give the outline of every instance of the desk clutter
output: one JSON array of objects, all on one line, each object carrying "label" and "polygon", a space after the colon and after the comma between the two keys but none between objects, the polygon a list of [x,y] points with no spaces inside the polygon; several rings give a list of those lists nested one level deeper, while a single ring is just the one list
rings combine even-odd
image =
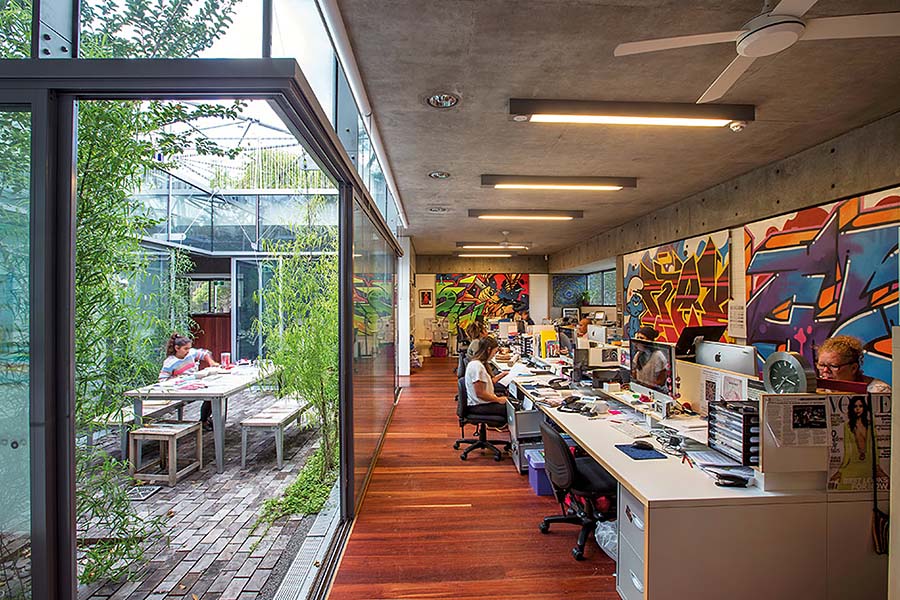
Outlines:
[{"label": "desk clutter", "polygon": [[[878,458],[874,470],[889,471],[889,398],[815,395],[771,395],[760,391],[761,384],[752,376],[676,360],[674,349],[663,344],[646,343],[617,350],[624,374],[615,373],[612,358],[592,347],[570,358],[529,356],[530,335],[510,340],[512,350],[492,366],[503,373],[507,391],[506,418],[512,463],[537,495],[556,498],[561,514],[547,517],[539,524],[544,534],[561,522],[582,527],[571,553],[576,560],[591,559],[591,548],[602,547],[616,562],[616,588],[623,599],[719,598],[725,588],[730,598],[784,597],[801,598],[886,597],[886,561],[871,548],[872,490],[862,481],[873,472],[871,461],[853,473],[829,455],[829,424],[852,406],[870,407]],[[672,570],[672,556],[690,556],[694,572],[704,572],[704,589],[698,592],[696,577]],[[740,560],[724,564],[710,546],[741,549]],[[832,565],[834,555],[860,566],[849,575]],[[738,590],[731,583],[746,579],[749,570],[767,575]],[[826,491],[856,486],[858,498]],[[842,428],[836,437],[849,448],[855,439]],[[625,370],[644,363],[644,371],[629,377]],[[598,545],[584,546],[592,533]],[[599,374],[590,363],[604,363]]]}]

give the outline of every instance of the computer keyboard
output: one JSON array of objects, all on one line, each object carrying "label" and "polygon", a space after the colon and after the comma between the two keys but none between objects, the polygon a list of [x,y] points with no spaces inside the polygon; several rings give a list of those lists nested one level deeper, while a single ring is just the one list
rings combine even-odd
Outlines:
[{"label": "computer keyboard", "polygon": [[611,424],[612,428],[620,432],[633,439],[648,437],[652,436],[648,431],[629,422],[616,422]]}]

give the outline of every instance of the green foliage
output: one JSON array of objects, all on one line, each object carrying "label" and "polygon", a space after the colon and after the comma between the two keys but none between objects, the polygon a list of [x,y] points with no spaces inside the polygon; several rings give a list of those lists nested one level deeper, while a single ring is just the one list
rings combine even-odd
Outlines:
[{"label": "green foliage", "polygon": [[326,460],[324,448],[319,447],[314,454],[310,456],[295,481],[291,483],[280,498],[267,500],[263,505],[261,513],[255,524],[265,523],[270,525],[280,518],[296,514],[314,514],[319,512],[324,505],[337,478],[338,472],[336,468],[328,468],[327,463],[336,464],[337,456],[335,455]]},{"label": "green foliage", "polygon": [[31,50],[31,22],[32,4],[30,0],[6,0],[0,3],[0,51],[0,58],[29,58]]},{"label": "green foliage", "polygon": [[313,165],[311,169],[306,154],[300,155],[282,150],[265,148],[257,151],[249,159],[246,167],[240,177],[231,177],[224,169],[219,169],[211,179],[211,186],[215,189],[287,189],[301,191],[312,189],[334,188],[334,185],[324,172]]},{"label": "green foliage", "polygon": [[[244,103],[194,105],[181,102],[104,101],[79,103],[78,137],[75,296],[76,420],[79,426],[117,414],[125,402],[122,392],[155,379],[161,362],[163,342],[174,329],[187,334],[189,327],[188,281],[182,276],[192,268],[186,254],[172,253],[168,268],[151,275],[147,255],[141,250],[140,239],[155,223],[144,209],[128,201],[149,169],[171,167],[186,150],[211,155],[234,157],[236,150],[223,150],[190,123],[211,118],[229,120],[239,115]],[[236,0],[206,0],[200,5],[191,0],[108,0],[100,3],[82,2],[81,55],[87,58],[134,57],[193,57],[219,39],[231,22]],[[92,541],[80,545],[79,577],[83,583],[118,578],[133,573],[135,565],[143,559],[145,549],[162,535],[159,519],[139,516],[127,498],[127,488],[131,481],[123,464],[106,455],[78,451],[76,509],[80,538]],[[138,291],[141,287],[157,290],[146,295]],[[166,158],[162,164],[155,159],[158,154]]]},{"label": "green foliage", "polygon": [[208,48],[225,33],[232,22],[235,8],[240,0],[205,0],[201,3],[190,0],[103,0],[81,2],[82,25],[81,40],[81,55],[87,58],[187,58],[198,56],[200,52]]},{"label": "green foliage", "polygon": [[[268,244],[266,250],[280,256],[272,265],[272,277],[261,291],[262,318],[256,325],[265,342],[265,357],[278,367],[279,394],[289,397],[299,397],[310,403],[321,428],[324,460],[320,474],[322,479],[337,466],[339,385],[338,270],[337,252],[338,235],[336,227],[294,227],[294,240]],[[310,220],[318,207],[313,203],[308,207]]]},{"label": "green foliage", "polygon": [[104,453],[87,448],[78,448],[76,466],[76,502],[78,509],[79,528],[85,532],[79,536],[79,556],[81,565],[80,582],[87,584],[106,579],[115,579],[136,574],[135,566],[144,560],[147,543],[156,539],[161,535],[163,522],[160,517],[137,517],[125,490],[132,481],[126,474],[127,463],[114,460]]}]

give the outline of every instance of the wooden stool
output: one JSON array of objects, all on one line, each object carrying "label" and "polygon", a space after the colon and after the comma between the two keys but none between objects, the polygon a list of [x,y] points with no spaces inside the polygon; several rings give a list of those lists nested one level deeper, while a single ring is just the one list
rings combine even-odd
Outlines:
[{"label": "wooden stool", "polygon": [[[179,480],[188,474],[202,467],[202,428],[200,422],[168,422],[163,421],[131,431],[129,439],[130,449],[129,472],[136,479],[141,481],[165,483],[173,487]],[[196,433],[196,459],[182,469],[178,471],[177,441],[182,438]],[[158,441],[160,445],[160,458],[146,465],[135,465],[137,444],[141,441]],[[157,465],[167,469],[167,473],[148,473],[143,471]]]},{"label": "wooden stool", "polygon": [[256,428],[274,432],[276,448],[277,465],[279,469],[283,467],[283,435],[285,427],[291,422],[296,420],[299,426],[301,422],[301,415],[309,405],[301,406],[291,402],[273,405],[241,422],[242,440],[242,468],[246,467],[247,442],[249,429]]}]

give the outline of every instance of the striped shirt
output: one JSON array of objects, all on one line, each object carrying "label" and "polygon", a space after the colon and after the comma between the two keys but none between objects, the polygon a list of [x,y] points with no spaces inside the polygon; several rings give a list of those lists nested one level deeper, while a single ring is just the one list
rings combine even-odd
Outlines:
[{"label": "striped shirt", "polygon": [[191,348],[185,357],[180,359],[173,355],[167,356],[165,359],[159,374],[159,381],[164,381],[173,377],[177,377],[182,375],[195,373],[197,370],[197,362],[211,353],[207,350],[196,348]]}]

